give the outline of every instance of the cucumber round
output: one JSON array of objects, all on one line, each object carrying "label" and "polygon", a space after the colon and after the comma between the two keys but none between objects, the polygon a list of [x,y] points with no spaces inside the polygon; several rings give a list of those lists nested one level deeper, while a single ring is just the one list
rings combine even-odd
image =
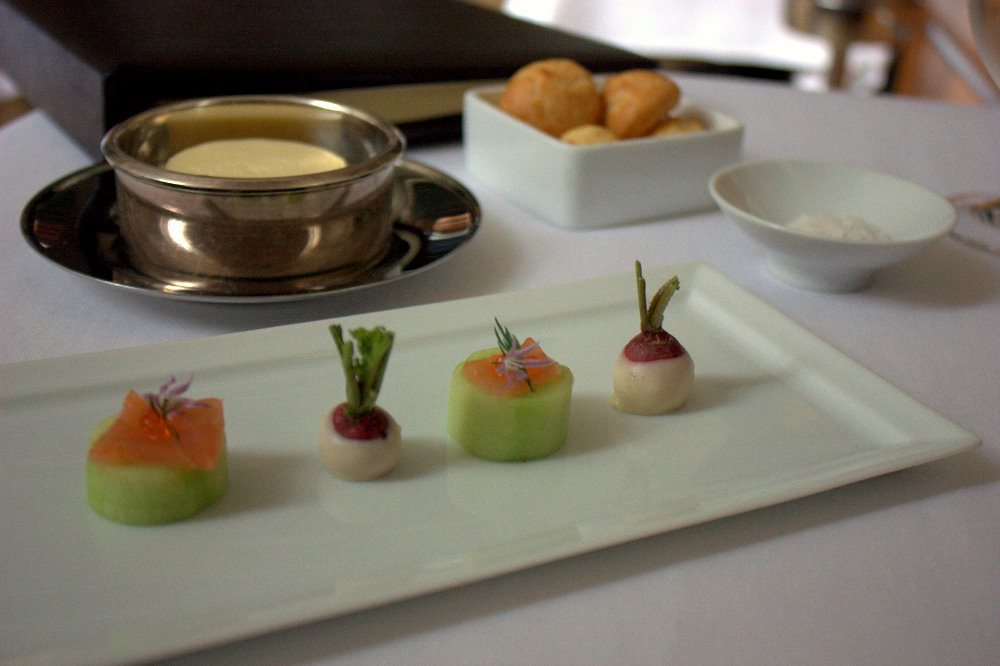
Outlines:
[{"label": "cucumber round", "polygon": [[[182,520],[190,517],[216,502],[225,493],[228,483],[226,448],[224,443],[215,470],[202,470],[168,466],[135,464],[109,465],[86,461],[86,494],[89,506],[99,515],[115,522],[132,525],[154,525]],[[98,425],[91,434],[90,442],[95,441],[112,422],[112,418]]]},{"label": "cucumber round", "polygon": [[490,460],[506,462],[538,459],[552,454],[565,443],[568,429],[570,402],[573,376],[568,367],[560,365],[561,373],[558,378],[524,394],[513,396],[500,395],[484,390],[466,378],[462,371],[465,362],[499,353],[495,348],[474,353],[454,369],[449,393],[447,431],[450,436],[471,454]]}]

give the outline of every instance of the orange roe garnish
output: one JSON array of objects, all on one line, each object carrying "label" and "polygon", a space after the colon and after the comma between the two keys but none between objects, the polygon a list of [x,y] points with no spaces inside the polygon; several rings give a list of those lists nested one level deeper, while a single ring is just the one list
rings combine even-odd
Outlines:
[{"label": "orange roe garnish", "polygon": [[163,441],[177,437],[177,432],[168,422],[167,418],[161,415],[160,412],[151,407],[145,409],[139,420],[143,431],[147,434],[150,441]]}]

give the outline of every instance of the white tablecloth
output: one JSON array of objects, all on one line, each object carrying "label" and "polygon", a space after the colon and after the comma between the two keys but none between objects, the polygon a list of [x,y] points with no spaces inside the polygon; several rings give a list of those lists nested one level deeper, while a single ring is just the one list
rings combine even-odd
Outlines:
[{"label": "white tablecloth", "polygon": [[[1000,663],[1000,259],[949,240],[878,275],[872,287],[857,294],[819,294],[788,287],[766,274],[758,250],[715,210],[678,219],[592,231],[569,232],[550,227],[468,176],[459,144],[413,150],[410,157],[446,171],[473,189],[484,210],[483,228],[467,248],[440,266],[400,283],[298,303],[240,306],[182,302],[129,293],[85,280],[43,261],[19,236],[20,211],[35,192],[66,173],[89,164],[88,158],[43,114],[35,111],[0,130],[0,362],[7,363],[217,334],[629,272],[635,257],[652,266],[703,259],[834,346],[984,440],[982,447],[966,454],[778,506],[689,528],[420,598],[255,638],[180,659],[191,663]],[[688,96],[746,122],[745,158],[800,157],[848,161],[909,178],[942,194],[973,190],[1000,190],[1000,111],[909,100],[800,92],[774,85],[685,75],[678,78]]]}]

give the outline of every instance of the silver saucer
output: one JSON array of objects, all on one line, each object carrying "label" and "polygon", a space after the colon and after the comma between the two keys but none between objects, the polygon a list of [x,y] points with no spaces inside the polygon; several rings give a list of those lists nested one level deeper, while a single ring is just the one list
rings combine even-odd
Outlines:
[{"label": "silver saucer", "polygon": [[434,168],[404,159],[397,168],[393,184],[394,235],[392,248],[383,261],[370,274],[345,285],[338,274],[317,274],[287,279],[199,281],[195,283],[165,282],[139,272],[130,262],[119,233],[116,218],[116,191],[113,171],[108,164],[98,164],[67,175],[36,194],[24,209],[21,222],[22,232],[29,245],[49,261],[76,274],[114,287],[181,300],[235,303],[253,303],[298,300],[356,290],[409,277],[430,268],[449,257],[473,237],[481,224],[481,211],[477,200],[463,184]]}]

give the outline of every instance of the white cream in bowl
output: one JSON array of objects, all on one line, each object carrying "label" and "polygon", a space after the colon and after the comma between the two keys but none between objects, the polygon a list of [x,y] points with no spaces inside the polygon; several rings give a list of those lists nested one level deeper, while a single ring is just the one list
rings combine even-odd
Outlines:
[{"label": "white cream in bowl", "polygon": [[794,229],[822,237],[864,242],[874,242],[891,240],[889,236],[870,223],[857,217],[847,217],[828,214],[802,214],[787,224],[789,228]]}]

